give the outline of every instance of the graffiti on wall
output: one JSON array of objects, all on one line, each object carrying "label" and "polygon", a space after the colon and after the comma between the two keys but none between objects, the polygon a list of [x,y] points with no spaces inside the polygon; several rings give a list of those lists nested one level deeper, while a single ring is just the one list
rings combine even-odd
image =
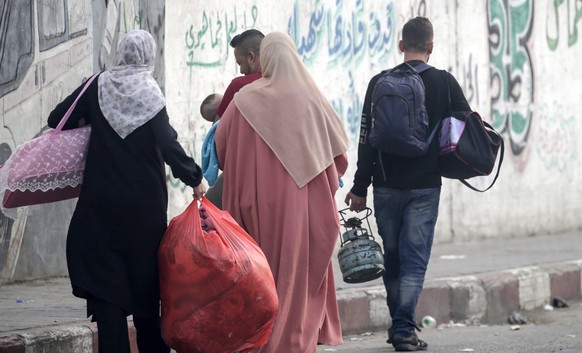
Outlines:
[{"label": "graffiti on wall", "polygon": [[353,74],[351,70],[348,74],[349,76],[349,82],[347,85],[349,89],[349,95],[353,98],[347,99],[336,98],[331,100],[331,104],[334,109],[342,119],[346,126],[348,134],[353,141],[359,135],[361,116],[363,105],[363,99],[361,99],[358,91],[355,86]]},{"label": "graffiti on wall", "polygon": [[[192,80],[195,69],[211,69],[221,67],[225,65],[232,49],[229,44],[233,37],[243,31],[252,28],[256,28],[259,15],[259,10],[256,4],[247,9],[241,10],[235,6],[231,9],[219,11],[213,10],[201,10],[200,21],[190,24],[184,32],[185,61],[190,73],[190,80]],[[181,135],[188,137],[179,141],[186,152],[196,160],[199,160],[199,142],[203,140],[210,126],[203,124],[194,124],[198,117],[194,112],[199,112],[199,107],[195,105],[194,99],[189,99],[187,103],[189,107],[184,115],[184,119],[188,122],[188,132],[181,131]],[[188,187],[179,180],[172,177],[171,173],[167,172],[166,177],[169,187],[183,194]]]},{"label": "graffiti on wall", "polygon": [[95,30],[93,34],[95,47],[95,53],[94,62],[98,70],[105,70],[111,68],[117,61],[115,49],[121,36],[134,29],[144,29],[150,32],[156,41],[157,45],[156,58],[153,75],[163,92],[165,92],[165,59],[164,52],[165,0],[149,1],[145,5],[138,0],[111,0],[104,3],[100,2],[93,2],[93,9],[96,14],[93,18]]},{"label": "graffiti on wall", "polygon": [[288,33],[293,39],[304,62],[309,65],[317,58],[320,52],[326,55],[329,67],[334,67],[340,64],[359,64],[364,60],[380,60],[391,53],[395,36],[393,6],[392,1],[385,5],[381,11],[365,8],[363,0],[357,0],[353,9],[344,9],[344,0],[337,0],[334,7],[327,8],[318,1],[315,1],[314,10],[307,14],[309,21],[303,21],[300,13],[299,0],[294,1],[293,12],[288,21]]},{"label": "graffiti on wall", "polygon": [[200,24],[195,26],[193,23],[186,31],[184,39],[186,48],[186,53],[187,57],[186,64],[192,70],[193,67],[218,67],[225,64],[229,54],[229,45],[232,38],[240,32],[246,29],[255,27],[258,17],[258,8],[254,4],[249,11],[238,12],[235,6],[232,12],[226,11],[221,13],[217,11],[213,12],[202,11]]},{"label": "graffiti on wall", "polygon": [[[18,89],[31,68],[35,69],[34,88],[25,92],[21,92],[20,99],[24,99],[39,89],[44,84],[57,75],[66,72],[66,66],[58,62],[60,58],[46,60],[35,58],[35,45],[37,38],[39,45],[38,49],[41,53],[51,49],[74,38],[87,34],[90,21],[89,17],[91,12],[87,7],[86,1],[79,0],[75,1],[54,1],[38,0],[35,8],[33,0],[9,0],[0,5],[0,77],[0,97]],[[35,18],[38,18],[38,30],[34,30]],[[39,14],[34,14],[36,8]]]},{"label": "graffiti on wall", "polygon": [[[568,114],[562,103],[556,101],[552,104],[544,102],[540,107],[538,116],[539,124],[536,140],[536,149],[544,165],[548,170],[555,171],[566,175],[569,180],[573,178],[575,162],[578,158],[577,147],[576,117]],[[575,45],[578,41],[578,23],[582,17],[582,0],[555,0],[548,2],[548,7],[546,13],[546,39],[548,47],[551,51],[556,51],[561,43],[569,48]]]},{"label": "graffiti on wall", "polygon": [[[0,214],[0,274],[4,272],[4,271],[13,264],[8,262],[8,259],[13,257],[11,254],[11,248],[15,242],[13,240],[13,231],[14,220],[8,217],[1,212]],[[0,163],[4,163],[8,159],[12,152],[10,146],[5,143],[0,143]],[[2,276],[0,276],[0,283],[3,283]]]},{"label": "graffiti on wall", "polygon": [[577,158],[577,143],[576,118],[568,115],[562,104],[556,101],[552,104],[543,103],[537,116],[538,125],[539,125],[536,137],[536,149],[543,163],[548,170],[554,170],[565,175],[572,180],[574,170],[575,162]]},{"label": "graffiti on wall", "polygon": [[[288,22],[288,33],[292,38],[303,61],[309,67],[314,67],[323,63],[324,70],[329,71],[343,70],[346,75],[342,84],[343,90],[328,97],[332,105],[346,126],[349,137],[354,143],[358,139],[364,92],[360,92],[365,85],[361,83],[362,78],[356,73],[361,66],[374,62],[380,63],[388,61],[389,57],[394,54],[396,35],[394,6],[392,1],[378,5],[374,3],[367,3],[377,6],[366,6],[363,0],[359,0],[348,5],[342,0],[337,0],[331,4],[315,0],[310,4],[296,0]],[[310,7],[307,11],[299,6]]]},{"label": "graffiti on wall", "polygon": [[528,47],[532,32],[534,13],[534,0],[511,1],[503,0],[487,0],[488,16],[490,64],[492,124],[495,128],[508,136],[512,153],[516,156],[522,155],[526,149],[532,123],[532,108],[534,101],[534,76],[530,51]]},{"label": "graffiti on wall", "polygon": [[[466,60],[466,62],[461,65],[461,74],[457,78],[462,89],[468,102],[472,106],[476,106],[479,102],[479,76],[478,65],[473,59],[473,54],[471,53]],[[449,68],[449,72],[453,72],[453,68]]]},{"label": "graffiti on wall", "polygon": [[0,43],[0,97],[16,89],[21,83],[25,74],[31,66],[34,57],[33,16],[33,9],[34,5],[32,0],[6,0],[0,7]]},{"label": "graffiti on wall", "polygon": [[47,50],[65,42],[68,38],[69,26],[67,25],[68,19],[67,11],[68,11],[65,0],[57,0],[53,1],[38,1],[38,8],[39,44],[41,51]]},{"label": "graffiti on wall", "polygon": [[140,28],[141,20],[139,13],[139,0],[133,0],[125,1],[121,0],[111,0],[104,3],[93,3],[95,14],[93,20],[98,23],[96,31],[93,35],[95,42],[99,43],[99,48],[95,51],[98,53],[96,60],[99,70],[104,70],[109,68],[115,63],[116,59],[115,49],[119,40],[120,33],[126,33],[133,29]]},{"label": "graffiti on wall", "polygon": [[[28,134],[42,131],[42,115],[49,107],[53,107],[65,95],[62,82],[70,69],[91,53],[86,38],[76,39],[87,35],[91,19],[90,1],[84,0],[8,0],[0,3],[0,97],[4,101],[1,106],[2,126],[0,146],[0,163],[6,161],[12,153],[12,148],[17,142],[29,138]],[[15,221],[0,212],[0,283],[11,281],[20,252],[25,226],[29,220],[26,213],[20,213]],[[26,125],[28,129],[25,134],[19,127]],[[38,103],[31,108],[30,102]]]},{"label": "graffiti on wall", "polygon": [[[546,29],[546,38],[548,46],[552,52],[556,50],[560,41],[560,34],[566,32],[567,36],[566,42],[569,48],[578,42],[578,23],[582,18],[582,1],[578,0],[554,0],[547,2],[548,8],[546,12],[547,16]],[[559,16],[561,12],[564,17]]]},{"label": "graffiti on wall", "polygon": [[309,22],[306,36],[299,33],[302,29],[302,20],[298,1],[294,1],[293,13],[288,22],[288,32],[295,42],[297,49],[304,61],[309,61],[314,59],[317,55],[317,49],[321,41],[322,25],[324,17],[324,7],[317,1],[315,5],[316,9],[309,15]]}]

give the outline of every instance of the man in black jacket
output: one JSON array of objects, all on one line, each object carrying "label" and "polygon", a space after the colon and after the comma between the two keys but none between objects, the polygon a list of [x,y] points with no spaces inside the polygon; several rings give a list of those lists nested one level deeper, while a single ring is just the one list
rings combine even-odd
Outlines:
[{"label": "man in black jacket", "polygon": [[[351,209],[358,212],[366,208],[367,189],[372,182],[373,187],[375,215],[379,233],[383,241],[385,269],[384,282],[392,324],[388,331],[389,341],[397,351],[418,351],[427,349],[427,344],[418,338],[415,331],[418,327],[415,320],[415,311],[423,285],[432,245],[440,198],[441,180],[438,164],[438,136],[433,139],[427,153],[419,157],[404,157],[381,153],[370,144],[368,139],[371,125],[371,102],[374,86],[380,75],[371,78],[366,94],[363,108],[357,166],[353,187],[344,199]],[[430,68],[420,74],[425,87],[425,104],[429,119],[429,130],[433,130],[449,111],[469,111],[470,107],[458,83],[452,75],[446,71]],[[404,54],[404,61],[413,66],[428,61],[433,49],[433,31],[431,22],[427,18],[417,17],[404,24],[399,48]]]}]

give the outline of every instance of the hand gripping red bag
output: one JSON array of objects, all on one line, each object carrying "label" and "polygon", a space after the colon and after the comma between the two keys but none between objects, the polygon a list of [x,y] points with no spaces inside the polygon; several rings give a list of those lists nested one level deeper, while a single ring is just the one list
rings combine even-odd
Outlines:
[{"label": "hand gripping red bag", "polygon": [[[278,309],[278,299],[272,273],[264,254],[256,243],[236,222],[226,211],[221,211],[203,196],[200,210],[195,199],[182,214],[172,219],[162,239],[158,253],[162,312],[162,334],[166,343],[178,353],[218,353],[247,352],[264,346],[269,339]],[[204,230],[200,219],[206,215]],[[211,230],[205,225],[212,223]]]}]

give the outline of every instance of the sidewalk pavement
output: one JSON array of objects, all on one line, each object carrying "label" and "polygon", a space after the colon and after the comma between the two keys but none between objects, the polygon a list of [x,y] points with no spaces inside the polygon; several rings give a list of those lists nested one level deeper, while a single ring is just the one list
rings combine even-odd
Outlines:
[{"label": "sidewalk pavement", "polygon": [[[582,297],[582,230],[562,234],[491,240],[459,244],[451,243],[434,245],[424,287],[417,310],[417,320],[428,314],[439,323],[471,321],[492,324],[506,323],[511,313],[532,310],[551,303],[557,297],[566,301],[579,301]],[[68,278],[54,278],[0,286],[0,353],[53,352],[97,353],[96,326],[86,319],[85,302],[72,296]],[[386,329],[389,319],[384,288],[380,279],[360,284],[345,284],[337,260],[334,256],[334,267],[338,301],[344,334]]]}]

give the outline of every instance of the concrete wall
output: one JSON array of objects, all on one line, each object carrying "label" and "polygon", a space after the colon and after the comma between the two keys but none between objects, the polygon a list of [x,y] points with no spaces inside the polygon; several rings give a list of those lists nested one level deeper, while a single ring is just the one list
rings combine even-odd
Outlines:
[{"label": "concrete wall", "polygon": [[[580,114],[576,106],[582,95],[582,88],[576,77],[576,59],[582,52],[577,30],[582,11],[575,1],[530,0],[430,1],[420,0],[398,1],[289,0],[278,2],[259,0],[188,2],[177,0],[6,0],[0,8],[0,109],[3,124],[0,130],[0,158],[5,161],[16,146],[38,134],[45,126],[46,117],[54,105],[94,71],[109,67],[115,58],[113,50],[120,35],[134,28],[147,28],[158,41],[158,62],[154,75],[166,93],[171,120],[185,149],[199,162],[201,143],[210,125],[199,116],[199,104],[209,93],[223,91],[238,71],[229,43],[233,36],[251,27],[267,33],[274,30],[287,32],[294,38],[300,53],[313,76],[341,116],[351,140],[350,167],[344,179],[346,186],[338,192],[337,199],[340,208],[352,181],[355,165],[360,116],[366,87],[371,75],[402,61],[397,45],[402,25],[411,17],[419,15],[431,18],[435,32],[435,48],[430,63],[453,73],[460,83],[472,107],[504,135],[506,146],[505,160],[497,184],[484,194],[475,193],[456,181],[444,180],[436,242],[461,241],[536,235],[582,228],[582,220],[577,216],[582,210],[579,156],[580,144],[575,137]],[[0,216],[0,282],[61,275],[66,275],[64,248],[66,231],[74,200],[46,206],[33,207],[15,221]],[[170,216],[178,214],[192,198],[191,192],[168,174],[170,192]],[[472,180],[477,187],[486,186],[491,178]]]},{"label": "concrete wall", "polygon": [[[177,0],[168,0],[166,28],[167,82],[173,82],[167,93],[172,120],[187,137],[191,152],[198,157],[202,137],[210,126],[199,117],[198,107],[203,98],[213,91],[222,92],[232,77],[239,74],[228,41],[232,36],[248,28],[256,28],[266,32],[276,30],[290,33],[313,76],[341,116],[351,138],[350,169],[345,179],[347,186],[338,193],[337,200],[341,205],[350,185],[355,167],[358,132],[363,99],[368,81],[372,75],[401,61],[403,57],[396,48],[402,25],[413,16],[428,16],[433,22],[435,33],[435,49],[429,63],[449,70],[458,78],[472,107],[504,135],[506,147],[505,159],[499,180],[492,189],[483,194],[472,191],[457,181],[444,180],[436,242],[524,236],[562,231],[581,227],[582,221],[576,216],[582,209],[578,156],[581,148],[576,136],[578,110],[575,103],[581,98],[582,87],[575,79],[575,59],[582,51],[582,45],[578,39],[578,24],[582,11],[575,1],[504,1],[498,0],[466,1],[287,1],[275,4],[269,1],[239,1],[235,4],[182,2]],[[487,186],[491,178],[486,177],[473,181],[477,187]],[[185,201],[174,196],[172,209],[180,209]],[[182,193],[181,185],[171,182],[178,195]]]}]

